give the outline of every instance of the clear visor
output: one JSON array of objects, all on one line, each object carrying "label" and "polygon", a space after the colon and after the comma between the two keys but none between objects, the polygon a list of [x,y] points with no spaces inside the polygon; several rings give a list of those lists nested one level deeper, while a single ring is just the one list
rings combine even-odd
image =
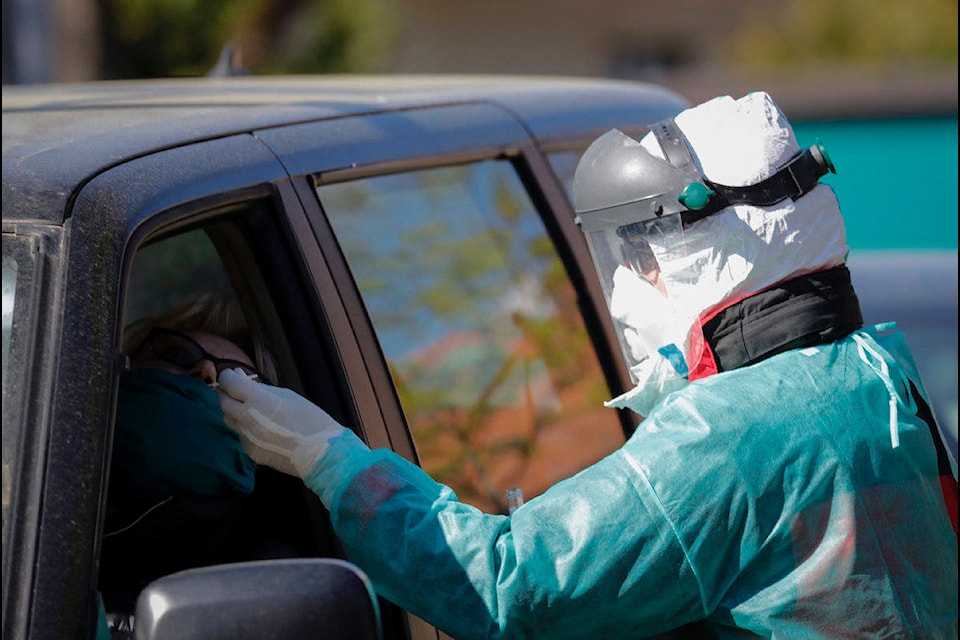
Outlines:
[{"label": "clear visor", "polygon": [[668,352],[682,356],[686,356],[688,335],[693,320],[681,313],[675,299],[671,298],[661,267],[661,261],[670,259],[668,248],[683,246],[683,230],[680,216],[666,216],[646,221],[586,232],[587,242],[600,278],[608,310],[613,320],[621,348],[635,384],[639,382],[637,372],[646,359]]}]

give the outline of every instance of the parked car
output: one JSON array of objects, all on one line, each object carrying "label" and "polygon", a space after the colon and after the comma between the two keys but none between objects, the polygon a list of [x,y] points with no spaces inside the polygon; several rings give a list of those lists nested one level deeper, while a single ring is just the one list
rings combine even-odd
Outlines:
[{"label": "parked car", "polygon": [[[307,396],[374,446],[391,448],[455,489],[461,499],[488,511],[508,512],[506,491],[519,487],[528,499],[615,450],[636,427],[636,416],[602,408],[602,402],[631,386],[589,253],[570,206],[569,187],[578,156],[594,138],[613,127],[640,136],[648,124],[687,107],[683,97],[654,86],[610,81],[492,77],[398,77],[204,79],[3,88],[3,638],[92,638],[97,620],[98,573],[119,376],[130,363],[120,344],[124,326],[168,308],[189,294],[211,289],[226,291],[242,313],[246,329],[273,354],[275,382]],[[255,488],[265,506],[259,533],[289,539],[302,559],[331,558],[320,574],[352,586],[348,617],[373,617],[384,638],[446,638],[442,632],[386,601],[364,603],[363,576],[343,563],[324,508],[298,480],[260,469]],[[230,566],[177,575],[155,587],[174,618],[166,634],[207,633],[244,612],[233,589],[211,587],[242,579],[276,585],[271,602],[288,618],[307,613],[302,592],[284,591],[302,573],[299,562],[280,561],[245,569]],[[953,328],[953,381],[956,377],[956,253],[951,270],[941,265],[931,277],[954,280],[951,300],[924,298]],[[340,608],[326,601],[342,590],[320,586],[311,597],[333,617]],[[142,631],[164,635],[155,610],[138,617]],[[199,606],[194,594],[208,594],[198,620],[177,603]],[[880,301],[894,308],[899,292],[886,291]],[[887,264],[865,266],[883,275]]]}]

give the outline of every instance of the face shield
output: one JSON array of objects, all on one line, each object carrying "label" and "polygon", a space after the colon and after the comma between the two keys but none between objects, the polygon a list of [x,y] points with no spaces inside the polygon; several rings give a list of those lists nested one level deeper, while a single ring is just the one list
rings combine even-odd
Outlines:
[{"label": "face shield", "polygon": [[689,346],[689,333],[694,324],[694,318],[677,300],[668,294],[667,281],[660,266],[660,260],[670,248],[683,245],[682,221],[680,215],[668,215],[643,221],[586,231],[587,241],[603,284],[604,295],[634,384],[640,384],[655,379],[685,379],[688,371],[685,355]]},{"label": "face shield", "polygon": [[711,181],[705,176],[686,136],[672,118],[653,125],[643,144],[616,130],[604,134],[589,147],[581,159],[574,178],[574,196],[577,220],[585,236],[602,284],[605,297],[636,389],[630,393],[648,395],[648,401],[631,403],[631,408],[643,407],[686,382],[690,347],[703,339],[697,318],[707,302],[696,297],[706,269],[718,267],[708,263],[711,252],[704,250],[704,233],[689,233],[711,225],[698,223],[715,214],[741,205],[745,208],[772,207],[787,199],[796,200],[816,187],[820,176],[834,168],[819,143],[801,152],[793,141],[796,151],[753,183],[735,187]]}]

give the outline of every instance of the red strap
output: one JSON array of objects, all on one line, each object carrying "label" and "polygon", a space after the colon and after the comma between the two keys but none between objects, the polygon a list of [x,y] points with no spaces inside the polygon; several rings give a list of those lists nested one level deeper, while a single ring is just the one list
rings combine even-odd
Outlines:
[{"label": "red strap", "polygon": [[713,352],[703,335],[700,323],[695,323],[690,332],[689,337],[688,362],[689,362],[688,379],[691,382],[695,380],[704,378],[717,373],[718,369]]},{"label": "red strap", "polygon": [[956,536],[958,532],[958,484],[951,474],[940,475],[940,482],[943,493],[946,509]]},{"label": "red strap", "polygon": [[698,320],[691,328],[688,337],[688,350],[687,354],[688,370],[688,381],[692,382],[717,373],[718,369],[714,355],[710,346],[703,335],[702,326],[722,311],[738,303],[755,293],[745,294],[726,301],[720,306],[707,313],[702,314]]}]

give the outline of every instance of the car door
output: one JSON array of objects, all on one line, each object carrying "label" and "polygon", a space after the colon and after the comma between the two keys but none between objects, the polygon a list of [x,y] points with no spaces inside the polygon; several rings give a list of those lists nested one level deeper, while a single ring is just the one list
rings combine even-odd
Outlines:
[{"label": "car door", "polygon": [[[16,306],[4,334],[4,637],[91,638],[97,621],[98,568],[105,537],[105,510],[110,496],[109,473],[118,377],[127,367],[129,352],[122,343],[124,326],[181,292],[176,287],[228,287],[250,332],[269,337],[269,347],[276,357],[276,382],[300,390],[347,424],[356,425],[337,367],[330,365],[324,317],[304,266],[317,252],[311,237],[298,238],[292,230],[307,223],[284,170],[270,151],[248,134],[183,145],[140,157],[96,174],[76,192],[66,225],[45,230],[24,224],[4,233],[4,287],[14,282]],[[288,531],[293,556],[337,555],[321,504],[296,479],[267,475],[256,478],[262,514],[243,535]],[[130,561],[149,559],[156,549],[145,548]],[[289,314],[284,304],[298,300]],[[300,370],[312,373],[301,380]]]},{"label": "car door", "polygon": [[[466,104],[365,115],[258,132],[257,136],[275,151],[291,175],[309,224],[295,232],[314,236],[321,256],[309,260],[365,434],[374,446],[388,446],[454,489],[460,499],[489,512],[509,512],[508,492],[531,498],[621,446],[631,426],[628,417],[603,407],[603,402],[625,386],[621,365],[610,349],[612,330],[597,309],[600,296],[585,247],[559,180],[525,128],[506,112],[491,104]],[[410,616],[412,637],[437,637],[436,631]]]}]

